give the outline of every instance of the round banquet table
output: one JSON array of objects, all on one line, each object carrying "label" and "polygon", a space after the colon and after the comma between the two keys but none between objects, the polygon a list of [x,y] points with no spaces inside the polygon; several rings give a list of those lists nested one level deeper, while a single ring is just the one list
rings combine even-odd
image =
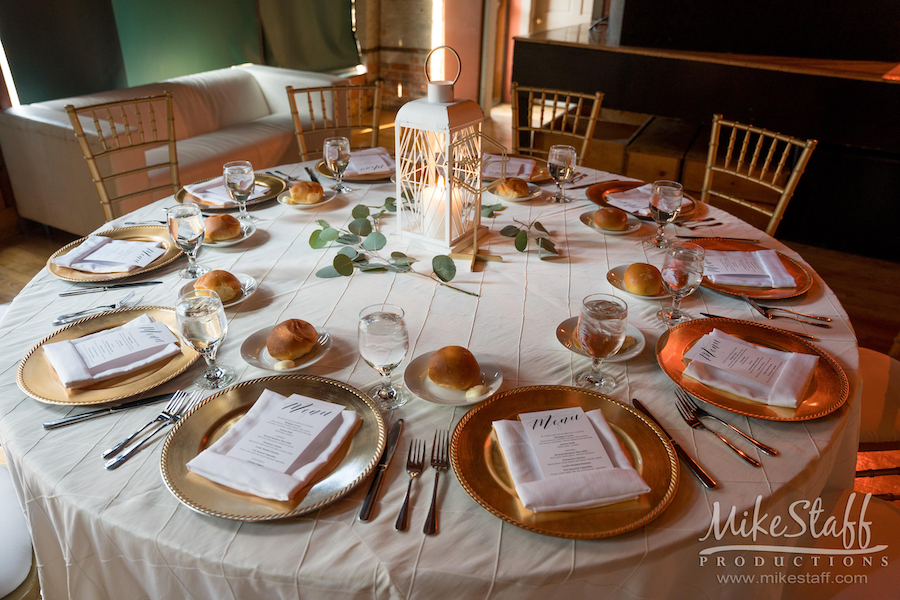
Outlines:
[{"label": "round banquet table", "polygon": [[[749,467],[707,432],[691,430],[677,415],[672,384],[657,364],[654,348],[663,331],[654,314],[669,302],[627,299],[630,323],[640,328],[647,342],[643,352],[629,361],[606,365],[620,382],[610,396],[625,403],[639,397],[691,455],[697,457],[721,484],[709,491],[682,465],[676,498],[659,518],[631,533],[600,540],[574,540],[538,535],[500,520],[473,501],[450,473],[440,480],[438,535],[424,536],[421,531],[431,498],[434,471],[428,470],[413,489],[410,531],[400,534],[392,528],[406,488],[405,453],[411,438],[431,440],[436,429],[453,428],[470,407],[441,407],[416,398],[387,417],[406,423],[371,522],[356,520],[370,480],[332,504],[305,516],[273,522],[245,523],[200,515],[178,502],[159,475],[161,443],[154,444],[114,471],[105,470],[99,453],[157,414],[160,406],[146,406],[47,432],[39,424],[82,409],[37,402],[20,391],[15,382],[16,367],[27,350],[54,330],[51,320],[59,314],[119,299],[121,291],[60,298],[57,293],[78,287],[43,270],[30,282],[12,304],[0,327],[0,440],[32,531],[44,598],[269,598],[431,598],[451,596],[462,598],[604,598],[747,597],[743,586],[717,584],[716,571],[699,566],[698,555],[715,504],[750,511],[758,495],[774,513],[798,498],[815,499],[824,489],[852,489],[858,431],[858,353],[854,331],[834,294],[817,274],[808,293],[779,305],[834,318],[832,329],[811,328],[791,321],[778,321],[781,327],[814,334],[849,376],[850,396],[845,406],[822,418],[801,422],[764,421],[710,409],[782,452],[776,458],[752,451],[763,467]],[[272,201],[251,211],[259,220],[257,234],[235,247],[202,250],[199,259],[205,266],[253,275],[260,289],[244,302],[226,310],[230,326],[219,356],[244,381],[273,374],[243,362],[239,347],[250,334],[289,318],[301,318],[328,330],[335,339],[329,354],[306,371],[368,390],[378,377],[357,353],[357,314],[366,305],[389,301],[406,309],[410,343],[407,360],[452,343],[491,357],[503,371],[502,391],[530,385],[566,385],[589,361],[566,350],[555,338],[556,325],[579,312],[581,298],[596,292],[621,294],[605,280],[609,268],[641,261],[662,265],[663,252],[643,248],[641,238],[653,234],[652,222],[630,236],[604,236],[580,223],[579,214],[596,209],[581,190],[573,190],[571,204],[547,204],[546,197],[514,203],[481,222],[491,228],[482,248],[503,258],[473,273],[461,261],[453,285],[478,294],[472,297],[408,274],[356,273],[351,277],[319,278],[315,272],[330,264],[337,249],[311,249],[308,241],[318,218],[345,227],[355,204],[380,205],[396,191],[393,183],[351,184],[353,192],[311,210],[298,210]],[[522,254],[499,231],[506,225],[538,219],[563,255],[557,260],[540,260],[534,248]],[[702,288],[684,301],[684,309],[761,322],[765,320],[739,299]],[[713,207],[700,205],[701,214],[721,218],[725,226],[697,231],[705,235],[751,238],[802,262],[802,258],[766,234]],[[165,283],[138,289],[145,305],[172,306],[185,282],[177,277],[184,259],[141,277]],[[176,203],[170,196],[104,226],[103,230],[136,220],[165,218],[163,209]],[[419,270],[427,272],[432,254],[389,235],[384,254],[398,250],[420,259]],[[199,363],[157,390],[164,393],[189,386],[201,368]],[[754,598],[782,597],[783,583],[754,587]],[[617,179],[615,175],[586,169],[590,182]],[[278,167],[300,178],[309,163]],[[381,221],[382,232],[394,231],[393,216]]]}]

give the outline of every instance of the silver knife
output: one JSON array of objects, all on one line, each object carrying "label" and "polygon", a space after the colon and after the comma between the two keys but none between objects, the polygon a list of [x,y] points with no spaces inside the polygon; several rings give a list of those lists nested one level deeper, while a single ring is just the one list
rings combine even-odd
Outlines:
[{"label": "silver knife", "polygon": [[59,297],[77,295],[96,292],[102,292],[110,290],[131,287],[135,287],[151,285],[162,284],[162,281],[148,281],[144,282],[138,282],[114,284],[103,286],[92,287],[59,293]]},{"label": "silver knife", "polygon": [[759,244],[761,240],[757,239],[744,238],[721,236],[689,236],[676,235],[675,237],[679,239],[723,239],[746,242],[755,244]]},{"label": "silver knife", "polygon": [[391,427],[388,433],[385,449],[378,463],[375,468],[375,474],[358,517],[360,521],[368,521],[371,517],[372,512],[375,502],[383,481],[383,476],[390,462],[400,437],[404,422],[403,419],[398,419]]},{"label": "silver knife", "polygon": [[[799,337],[813,341],[819,341],[819,339],[811,335],[799,332],[772,327],[774,329],[795,335]],[[716,318],[729,319],[731,318],[709,313],[702,312],[698,313],[705,317],[710,318]]]},{"label": "silver knife", "polygon": [[632,400],[634,407],[655,423],[671,443],[676,453],[681,459],[707,488],[712,489],[716,488],[717,484],[707,472],[691,457],[687,453],[672,437],[661,424],[637,398]]},{"label": "silver knife", "polygon": [[312,170],[311,168],[307,167],[305,169],[309,176],[312,181],[321,184],[318,178]]},{"label": "silver knife", "polygon": [[168,393],[135,400],[117,406],[93,410],[75,415],[71,415],[53,421],[49,421],[42,424],[43,428],[48,429],[52,429],[113,413],[119,411],[155,403],[171,398],[172,393]]},{"label": "silver knife", "polygon": [[[768,319],[772,319],[773,317],[766,313],[760,305],[743,293],[741,295],[742,299],[760,314]],[[777,315],[780,318],[784,318],[796,321],[804,324],[826,328],[831,328],[830,324],[823,322],[816,322],[789,316]]]}]

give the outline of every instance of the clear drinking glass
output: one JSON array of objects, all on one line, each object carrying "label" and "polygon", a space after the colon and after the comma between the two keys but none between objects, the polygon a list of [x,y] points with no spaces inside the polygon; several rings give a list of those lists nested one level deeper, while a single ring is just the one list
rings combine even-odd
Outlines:
[{"label": "clear drinking glass", "polygon": [[681,211],[683,196],[683,187],[681,183],[673,181],[660,180],[653,183],[649,204],[650,215],[659,227],[655,236],[645,241],[645,245],[649,247],[664,248],[668,247],[669,242],[664,233],[664,229],[667,224],[673,222]]},{"label": "clear drinking glass", "polygon": [[382,411],[400,407],[409,400],[408,392],[400,384],[391,384],[391,373],[404,359],[408,350],[408,337],[404,319],[404,310],[393,304],[376,304],[364,308],[359,314],[358,335],[359,350],[364,360],[382,376],[382,382],[367,392],[377,402]]},{"label": "clear drinking glass", "polygon": [[220,298],[213,290],[195,290],[180,296],[176,304],[176,317],[178,330],[182,341],[201,354],[207,363],[207,367],[195,383],[204,389],[221,389],[235,380],[235,372],[229,367],[216,364],[217,351],[227,332],[227,319]]},{"label": "clear drinking glass", "polygon": [[197,279],[211,269],[200,265],[195,261],[205,235],[205,223],[199,206],[192,204],[184,204],[167,209],[167,218],[170,237],[182,250],[188,256],[189,266],[178,273],[180,277],[186,279]]},{"label": "clear drinking glass", "polygon": [[566,145],[552,145],[549,151],[547,164],[550,175],[557,184],[557,193],[549,198],[547,202],[556,203],[567,203],[571,200],[563,195],[563,184],[568,181],[574,176],[576,164],[576,152],[574,147]]},{"label": "clear drinking glass", "polygon": [[617,383],[613,376],[601,370],[602,360],[618,352],[624,341],[627,323],[627,304],[622,300],[609,294],[593,294],[584,298],[578,320],[577,333],[579,344],[591,356],[592,362],[591,368],[576,374],[574,382],[576,386],[605,393],[614,389]]},{"label": "clear drinking glass", "polygon": [[351,157],[349,140],[344,137],[334,137],[325,139],[323,150],[323,158],[328,168],[334,173],[337,178],[337,185],[332,189],[338,194],[352,191],[352,188],[344,185],[342,180],[343,174],[348,166]]},{"label": "clear drinking glass", "polygon": [[240,205],[238,220],[247,223],[259,221],[247,212],[246,203],[255,190],[255,173],[252,164],[248,161],[230,161],[223,166],[223,175],[225,188],[229,196]]},{"label": "clear drinking glass", "polygon": [[703,276],[705,252],[704,248],[696,244],[690,243],[670,244],[667,250],[661,273],[665,287],[672,294],[673,304],[671,308],[658,311],[657,316],[667,327],[683,322],[691,320],[691,316],[680,309],[680,304],[683,298],[694,292],[700,285]]}]

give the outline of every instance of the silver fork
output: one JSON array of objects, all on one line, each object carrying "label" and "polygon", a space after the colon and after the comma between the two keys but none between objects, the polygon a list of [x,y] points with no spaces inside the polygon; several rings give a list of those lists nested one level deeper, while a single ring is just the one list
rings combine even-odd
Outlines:
[{"label": "silver fork", "polygon": [[723,223],[717,223],[706,223],[694,225],[681,225],[679,226],[692,231],[704,228],[709,228],[723,225]]},{"label": "silver fork", "polygon": [[102,453],[102,457],[106,458],[122,449],[145,430],[156,423],[169,419],[169,415],[184,403],[188,395],[185,391],[180,390],[175,393],[159,415],[126,438]]},{"label": "silver fork", "polygon": [[[826,328],[832,327],[826,322],[810,321],[787,315],[781,315],[771,314],[769,311],[774,309],[763,307],[743,293],[740,296],[753,308],[768,319],[779,318],[793,320],[809,325]],[[827,318],[817,317],[810,317],[819,320],[824,320]],[[781,311],[785,309],[777,309]]]},{"label": "silver fork", "polygon": [[424,470],[425,456],[425,441],[420,439],[415,439],[410,441],[406,470],[410,477],[406,494],[395,525],[395,529],[399,531],[406,531],[408,528],[409,516],[409,502],[411,490],[413,482]]},{"label": "silver fork", "polygon": [[694,402],[690,395],[680,388],[676,390],[676,396],[688,406],[697,417],[701,419],[705,417],[714,419],[731,429],[752,443],[762,451],[772,456],[778,456],[778,451],[771,447],[755,439],[729,423],[706,411]]},{"label": "silver fork", "polygon": [[756,460],[734,445],[728,440],[716,432],[709,429],[701,423],[694,411],[681,400],[681,398],[677,398],[676,406],[680,414],[687,424],[694,428],[710,431],[733,450],[747,462],[759,468],[761,464]]},{"label": "silver fork", "polygon": [[435,478],[432,499],[430,508],[423,531],[426,534],[431,535],[437,533],[437,523],[436,500],[439,478],[441,472],[448,470],[449,466],[449,437],[450,435],[448,430],[438,430],[435,433],[432,449],[431,460],[431,465],[435,472]]},{"label": "silver fork", "polygon": [[133,455],[160,431],[167,426],[176,423],[180,417],[197,403],[201,398],[201,391],[195,391],[189,394],[185,394],[176,406],[170,411],[168,405],[154,421],[158,423],[155,429],[153,430],[126,451],[105,463],[105,468],[111,470],[116,468],[129,459]]},{"label": "silver fork", "polygon": [[84,315],[96,312],[101,312],[105,310],[113,310],[127,306],[129,306],[128,301],[134,296],[135,292],[132,291],[120,300],[110,305],[104,305],[96,306],[71,313],[64,314],[57,317],[52,324],[56,325],[60,325],[77,319]]}]

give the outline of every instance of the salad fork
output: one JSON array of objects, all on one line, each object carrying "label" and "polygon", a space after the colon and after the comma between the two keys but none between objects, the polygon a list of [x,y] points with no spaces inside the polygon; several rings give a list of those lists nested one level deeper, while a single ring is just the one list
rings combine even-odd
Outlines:
[{"label": "salad fork", "polygon": [[778,456],[778,451],[771,447],[755,439],[729,423],[708,412],[695,403],[688,393],[679,388],[676,391],[676,395],[680,401],[684,402],[693,412],[697,417],[701,419],[706,417],[714,419],[731,429],[752,443],[765,453],[774,456]]},{"label": "salad fork", "polygon": [[[794,320],[809,325],[826,328],[830,328],[831,327],[829,323],[825,322],[811,321],[787,315],[781,315],[773,314],[769,312],[772,308],[763,307],[743,293],[740,295],[751,307],[768,319],[780,318]],[[810,317],[820,321],[824,321],[826,318],[829,322],[831,318],[818,317]],[[781,310],[785,309],[777,309]]]},{"label": "salad fork", "polygon": [[145,430],[149,427],[157,423],[167,420],[171,415],[175,411],[187,400],[188,393],[182,390],[178,390],[172,397],[160,414],[142,427],[120,442],[102,453],[102,457],[106,458],[122,449]]},{"label": "salad fork", "polygon": [[449,430],[438,430],[435,433],[432,449],[431,460],[431,465],[435,472],[435,478],[433,492],[430,509],[428,514],[423,532],[428,535],[435,534],[437,530],[436,498],[440,473],[449,469]]},{"label": "salad fork", "polygon": [[747,462],[757,467],[761,466],[758,461],[747,454],[721,435],[702,424],[696,414],[687,404],[683,402],[681,398],[677,398],[676,406],[680,414],[687,424],[692,428],[710,431],[733,450]]},{"label": "salad fork", "polygon": [[425,441],[420,439],[415,439],[410,441],[406,470],[410,477],[406,494],[394,528],[399,531],[406,531],[408,528],[409,516],[409,502],[412,485],[414,481],[424,470],[425,456]]},{"label": "salad fork", "polygon": [[54,325],[62,325],[79,319],[84,315],[107,310],[113,310],[132,306],[138,303],[142,298],[129,303],[135,292],[133,291],[115,303],[108,305],[102,305],[89,308],[71,313],[64,314],[57,317],[52,323]]}]

